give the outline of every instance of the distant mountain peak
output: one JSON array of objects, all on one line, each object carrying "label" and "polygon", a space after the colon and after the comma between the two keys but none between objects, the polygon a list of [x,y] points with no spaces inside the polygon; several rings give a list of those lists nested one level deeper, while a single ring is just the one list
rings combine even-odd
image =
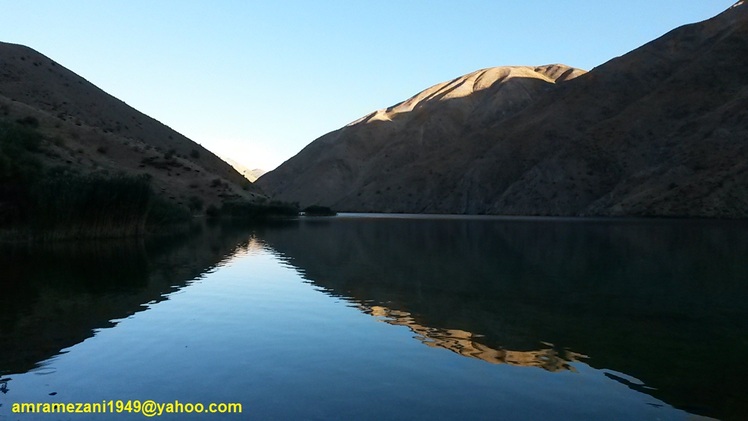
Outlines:
[{"label": "distant mountain peak", "polygon": [[222,156],[221,158],[230,165],[238,172],[248,180],[254,183],[260,176],[264,175],[268,171],[261,169],[257,168],[251,169],[239,162],[233,159]]}]

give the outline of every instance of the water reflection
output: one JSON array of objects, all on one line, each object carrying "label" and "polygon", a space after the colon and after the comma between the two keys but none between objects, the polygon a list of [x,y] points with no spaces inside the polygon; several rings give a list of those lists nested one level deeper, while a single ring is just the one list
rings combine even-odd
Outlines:
[{"label": "water reflection", "polygon": [[[356,302],[364,312],[383,317],[388,323],[408,326],[423,343],[487,361],[541,367],[550,371],[565,370],[580,359],[593,367],[610,370],[610,378],[694,413],[734,419],[748,412],[741,391],[748,389],[748,366],[743,359],[748,351],[748,266],[748,227],[744,222],[676,221],[455,220],[338,218],[302,221],[297,224],[259,230],[257,235],[309,280],[329,294]],[[645,382],[626,380],[626,376]]]},{"label": "water reflection", "polygon": [[379,318],[388,324],[408,327],[412,332],[416,334],[416,338],[428,346],[446,349],[462,356],[479,359],[494,364],[505,364],[528,367],[536,367],[553,372],[565,370],[575,370],[569,363],[578,361],[586,356],[567,350],[556,350],[552,344],[544,343],[545,348],[529,351],[517,351],[502,349],[495,349],[480,343],[482,336],[474,333],[458,329],[453,329],[424,326],[420,324],[407,312],[394,310],[378,305],[368,306],[362,304],[358,307],[366,313]]},{"label": "water reflection", "polygon": [[241,249],[248,249],[249,231],[203,227],[200,232],[175,238],[156,240],[146,243],[139,241],[66,242],[43,246],[3,246],[0,255],[0,265],[3,269],[0,286],[0,377],[5,373],[22,373],[34,368],[36,364],[93,335],[96,329],[111,327],[119,320],[146,309],[147,305],[163,300],[166,294],[182,287],[218,265]]},{"label": "water reflection", "polygon": [[[155,243],[72,243],[45,249],[10,248],[0,253],[3,275],[0,282],[0,392],[30,401],[59,391],[58,399],[113,397],[142,387],[148,398],[242,400],[265,417],[282,407],[294,414],[350,414],[376,414],[383,406],[416,415],[425,408],[462,412],[460,405],[479,404],[476,415],[519,407],[528,420],[536,406],[549,411],[574,410],[598,384],[608,392],[628,387],[690,412],[728,419],[740,419],[748,410],[741,391],[748,389],[748,310],[744,299],[748,296],[748,231],[746,224],[678,221],[608,221],[352,218],[306,219],[250,229],[208,228],[200,235]],[[123,318],[128,319],[44,366],[52,374],[36,369],[32,375],[19,374]],[[301,283],[295,272],[279,266],[269,249],[319,290],[383,322],[403,329],[388,328]],[[639,393],[610,394],[591,404],[587,415],[608,402],[641,402]],[[571,391],[562,398],[554,395],[571,385],[586,377],[586,392]],[[128,317],[189,283],[168,301],[134,317]],[[408,340],[406,327],[415,338],[435,351]],[[487,363],[536,368],[495,367]],[[198,378],[201,390],[189,387]],[[503,393],[516,387],[524,393]]]}]

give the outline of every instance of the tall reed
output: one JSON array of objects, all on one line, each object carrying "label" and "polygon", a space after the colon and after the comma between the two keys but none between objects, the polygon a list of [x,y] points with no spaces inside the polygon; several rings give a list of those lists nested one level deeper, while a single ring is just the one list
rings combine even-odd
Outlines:
[{"label": "tall reed", "polygon": [[34,238],[45,240],[67,238],[92,238],[123,237],[143,234],[153,194],[149,181],[145,178],[132,176],[72,175],[68,174],[60,177],[46,177],[35,186],[33,194],[34,204],[30,219]]}]

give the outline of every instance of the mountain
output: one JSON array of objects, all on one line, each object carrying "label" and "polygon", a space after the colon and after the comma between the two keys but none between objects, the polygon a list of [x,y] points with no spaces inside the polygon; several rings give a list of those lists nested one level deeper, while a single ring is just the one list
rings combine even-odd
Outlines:
[{"label": "mountain", "polygon": [[228,163],[238,172],[244,177],[251,182],[255,182],[258,178],[267,172],[267,171],[258,168],[250,169],[244,165],[230,158],[222,157],[223,160]]},{"label": "mountain", "polygon": [[[200,145],[113,97],[51,59],[25,46],[0,42],[0,122],[30,126],[41,135],[40,150],[34,151],[44,168],[83,175],[92,174],[139,176],[147,178],[158,196],[180,207],[191,207],[193,212],[214,205],[219,207],[224,201],[239,200],[252,201],[263,197],[259,190],[228,164]],[[3,206],[0,197],[0,217]]]},{"label": "mountain", "polygon": [[298,201],[302,207],[315,204],[346,211],[537,215],[603,215],[680,216],[748,218],[748,88],[748,7],[741,2],[719,15],[704,22],[683,26],[633,51],[587,72],[560,65],[536,67],[505,67],[482,70],[433,87],[396,106],[376,112],[316,140],[256,183],[279,200]]},{"label": "mountain", "polygon": [[257,180],[258,178],[268,172],[265,170],[260,168],[256,168],[251,170],[247,170],[246,172],[242,172],[243,175],[248,179],[253,182]]},{"label": "mountain", "polygon": [[474,131],[514,115],[560,82],[579,76],[585,71],[561,65],[536,67],[499,67],[481,70],[432,87],[399,104],[372,113],[336,131],[324,135],[276,169],[261,177],[257,183],[269,193],[282,200],[299,201],[303,206],[321,204],[342,210],[373,211],[450,212],[449,208],[433,209],[427,205],[442,196],[452,194],[455,187],[449,185],[457,181],[446,174],[458,165],[468,164],[472,157],[466,155],[472,147],[465,139]]}]

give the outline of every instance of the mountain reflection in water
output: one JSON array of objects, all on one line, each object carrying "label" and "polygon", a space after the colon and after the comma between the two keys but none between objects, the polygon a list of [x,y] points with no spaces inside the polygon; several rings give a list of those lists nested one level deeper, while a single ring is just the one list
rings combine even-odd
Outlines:
[{"label": "mountain reflection in water", "polygon": [[146,309],[147,305],[164,300],[166,295],[209,271],[247,245],[248,231],[203,227],[199,233],[147,242],[127,240],[64,242],[33,246],[21,245],[5,245],[0,251],[0,267],[4,268],[0,281],[0,376],[6,373],[24,372],[34,368],[36,364],[94,335],[95,330],[114,326],[117,320]]},{"label": "mountain reflection in water", "polygon": [[382,306],[366,306],[362,304],[359,307],[361,311],[376,317],[389,324],[408,327],[420,341],[429,346],[443,348],[463,356],[479,359],[494,364],[505,364],[528,367],[538,367],[548,371],[575,370],[568,364],[586,357],[583,355],[566,350],[560,352],[553,348],[552,344],[545,344],[547,348],[530,351],[516,351],[492,348],[479,342],[481,335],[458,329],[451,329],[431,327],[420,325],[408,312],[392,310]]},{"label": "mountain reflection in water", "polygon": [[748,352],[748,263],[748,224],[740,222],[669,220],[604,220],[441,218],[404,217],[358,218],[345,216],[331,219],[310,219],[278,228],[258,230],[258,236],[313,284],[327,293],[351,301],[365,313],[383,317],[387,323],[409,327],[423,343],[489,362],[541,367],[549,371],[566,370],[577,360],[599,369],[613,370],[643,381],[644,385],[613,374],[609,377],[693,413],[722,417],[748,413],[748,405],[740,392],[748,389],[748,367],[743,358]]},{"label": "mountain reflection in water", "polygon": [[[586,383],[604,387],[629,388],[691,413],[726,419],[742,419],[748,410],[742,391],[748,390],[748,264],[748,224],[741,222],[666,220],[575,220],[528,218],[341,217],[309,218],[254,227],[207,227],[195,235],[156,243],[120,242],[67,243],[45,248],[9,247],[0,252],[0,346],[0,398],[33,400],[40,381],[69,396],[121,390],[118,375],[149,386],[148,393],[184,400],[193,391],[183,387],[197,373],[216,390],[199,391],[201,399],[253,398],[252,409],[266,415],[281,407],[298,416],[313,407],[320,414],[381,410],[369,397],[380,394],[391,410],[417,412],[435,403],[426,401],[433,383],[482,386],[482,393],[438,394],[445,406],[470,399],[487,411],[520,405],[529,417],[540,396],[505,396],[496,404],[495,390],[510,390],[518,379],[525,389],[543,394],[563,390],[575,405],[589,398],[584,392],[568,391],[566,385]],[[600,395],[588,410],[616,399],[647,396],[626,390],[631,394]],[[111,382],[106,389],[78,372],[114,373],[97,379]],[[555,400],[545,402],[547,411],[574,410]],[[454,367],[418,363],[425,354],[434,361],[455,362]],[[394,327],[381,326],[346,305]],[[379,355],[371,342],[382,339],[384,352]],[[76,381],[79,389],[60,385],[65,379]],[[412,393],[388,392],[405,384]],[[414,345],[408,334],[432,349]],[[456,374],[483,381],[472,384]],[[305,399],[304,408],[287,404]],[[62,352],[73,358],[49,358]],[[99,362],[89,367],[92,354]]]}]

